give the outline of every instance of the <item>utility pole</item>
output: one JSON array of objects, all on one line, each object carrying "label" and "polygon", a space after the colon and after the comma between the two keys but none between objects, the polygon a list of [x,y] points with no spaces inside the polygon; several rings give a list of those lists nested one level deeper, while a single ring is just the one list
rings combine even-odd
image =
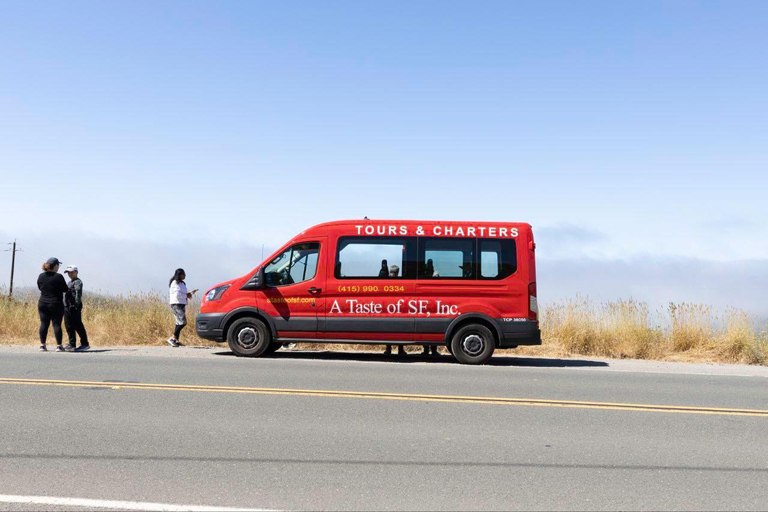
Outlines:
[{"label": "utility pole", "polygon": [[16,247],[16,239],[14,242],[7,245],[12,245],[12,249],[6,250],[6,252],[10,251],[12,252],[11,273],[10,278],[9,295],[9,299],[12,299],[13,289],[13,285],[15,266],[15,255],[18,251]]}]

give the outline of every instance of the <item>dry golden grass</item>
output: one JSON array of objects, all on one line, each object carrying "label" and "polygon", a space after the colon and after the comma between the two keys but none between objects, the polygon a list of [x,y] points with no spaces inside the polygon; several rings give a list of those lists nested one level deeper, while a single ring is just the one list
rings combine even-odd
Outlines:
[{"label": "dry golden grass", "polygon": [[[152,345],[165,343],[173,332],[174,322],[170,307],[166,304],[164,294],[154,293],[138,293],[111,297],[84,297],[83,321],[92,343],[99,345]],[[4,293],[0,300],[0,344],[39,344],[38,334],[39,322],[36,297],[21,297],[10,301]],[[188,325],[182,333],[182,340],[197,345],[215,345],[215,343],[204,340],[195,335],[195,317],[199,309],[199,301],[192,301],[187,310]],[[52,327],[48,335],[48,343],[54,343]],[[66,342],[66,331],[64,337]]]},{"label": "dry golden grass", "polygon": [[[651,313],[646,303],[629,300],[620,300],[597,305],[585,298],[546,307],[541,320],[543,343],[541,348],[549,355],[589,355],[601,357],[757,364],[768,365],[768,335],[757,331],[744,311],[729,310],[720,318],[710,306],[701,304],[671,303],[666,310]],[[526,353],[536,353],[534,349],[525,349]]]},{"label": "dry golden grass", "polygon": [[648,305],[634,300],[619,301],[596,305],[585,299],[579,299],[548,307],[543,312],[541,324],[544,344],[558,346],[564,354],[579,354],[618,358],[656,359],[662,356],[664,351],[660,340],[663,336],[661,330],[652,326]]},{"label": "dry golden grass", "polygon": [[[586,356],[684,361],[741,363],[768,365],[768,334],[757,330],[746,313],[738,310],[729,310],[720,316],[711,307],[700,304],[671,304],[663,311],[651,311],[646,303],[630,300],[621,300],[598,304],[585,298],[550,305],[543,310],[541,322],[543,345],[500,351],[499,354],[562,357],[581,355]],[[90,338],[95,345],[162,345],[173,330],[173,317],[162,293],[140,293],[114,297],[85,297],[84,320]],[[4,295],[0,299],[0,344],[37,344],[38,319],[36,297],[31,296],[10,300]],[[195,336],[194,322],[200,303],[193,300],[188,309],[189,324],[182,336],[184,343],[206,346],[217,345]],[[382,346],[356,345],[313,345],[305,347],[311,349],[381,351]],[[421,352],[421,347],[411,346],[407,352]],[[48,336],[52,342],[52,330]]]}]

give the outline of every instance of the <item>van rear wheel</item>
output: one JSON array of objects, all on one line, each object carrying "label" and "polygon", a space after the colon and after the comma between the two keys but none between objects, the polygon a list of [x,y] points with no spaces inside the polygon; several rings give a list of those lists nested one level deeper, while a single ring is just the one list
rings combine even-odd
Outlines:
[{"label": "van rear wheel", "polygon": [[257,357],[265,353],[270,346],[271,336],[267,326],[259,320],[254,318],[242,318],[237,320],[230,326],[227,336],[228,343],[230,348],[235,355],[243,357]]},{"label": "van rear wheel", "polygon": [[484,364],[490,359],[494,351],[495,345],[495,340],[491,331],[483,325],[479,324],[468,324],[458,329],[451,339],[450,349],[455,358],[462,364]]}]

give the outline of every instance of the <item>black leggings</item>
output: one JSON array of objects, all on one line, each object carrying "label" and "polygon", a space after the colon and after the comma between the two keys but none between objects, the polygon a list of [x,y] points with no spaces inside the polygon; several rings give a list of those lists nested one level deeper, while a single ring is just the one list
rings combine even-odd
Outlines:
[{"label": "black leggings", "polygon": [[41,323],[39,330],[40,343],[44,345],[46,342],[48,331],[52,321],[53,324],[54,333],[57,345],[61,345],[62,343],[63,335],[61,325],[64,312],[63,304],[50,304],[38,303],[38,310]]},{"label": "black leggings", "polygon": [[174,331],[174,338],[177,340],[179,340],[180,335],[181,331],[186,325],[186,324],[182,325],[176,325]]}]

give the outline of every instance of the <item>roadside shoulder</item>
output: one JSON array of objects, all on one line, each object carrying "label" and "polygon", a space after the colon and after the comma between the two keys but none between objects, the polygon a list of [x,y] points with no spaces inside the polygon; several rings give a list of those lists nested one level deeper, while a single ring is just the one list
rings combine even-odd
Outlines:
[{"label": "roadside shoulder", "polygon": [[[610,359],[581,356],[570,358],[535,357],[524,355],[516,355],[511,357],[503,357],[504,363],[488,365],[489,370],[537,369],[588,372],[612,372],[751,377],[768,378],[768,367],[738,364],[693,363],[644,360]],[[207,358],[221,360],[221,355],[231,355],[227,346],[205,347],[186,346],[178,348],[164,346],[122,346],[102,347],[96,346],[91,350],[82,354],[40,354],[41,357],[99,357],[103,356],[118,357],[165,357],[203,359]],[[330,363],[351,364],[401,364],[401,359],[368,352],[342,351],[335,352],[323,351],[306,351],[293,349],[287,353],[281,352],[264,360],[272,364],[279,364],[284,361],[301,362],[320,364]],[[38,354],[37,346],[25,345],[0,345],[0,354]],[[431,365],[437,363],[449,363],[448,357],[444,356],[437,360],[408,355],[409,364]]]}]

